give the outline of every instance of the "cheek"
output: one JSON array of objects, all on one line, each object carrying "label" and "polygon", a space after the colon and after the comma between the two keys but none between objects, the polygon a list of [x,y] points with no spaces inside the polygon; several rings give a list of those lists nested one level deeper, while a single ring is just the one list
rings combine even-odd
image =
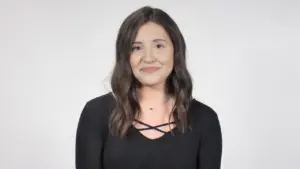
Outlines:
[{"label": "cheek", "polygon": [[138,67],[140,61],[139,57],[132,55],[130,57],[130,64],[132,68],[133,69],[137,67]]},{"label": "cheek", "polygon": [[174,58],[173,53],[168,56],[170,57],[166,57],[165,62],[165,64],[169,72],[170,70],[170,73],[173,69],[174,63]]},{"label": "cheek", "polygon": [[160,57],[159,56],[159,60],[163,65],[168,66],[173,66],[174,59],[173,52],[168,52],[162,55],[164,56]]}]

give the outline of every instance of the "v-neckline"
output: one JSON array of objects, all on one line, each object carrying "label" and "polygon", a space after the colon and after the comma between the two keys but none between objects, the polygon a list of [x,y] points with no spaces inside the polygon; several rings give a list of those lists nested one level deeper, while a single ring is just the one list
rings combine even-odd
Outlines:
[{"label": "v-neckline", "polygon": [[[132,124],[132,127],[135,132],[142,138],[145,140],[150,141],[157,141],[162,140],[166,138],[171,134],[175,132],[177,130],[177,126],[171,127],[173,128],[168,131],[164,131],[157,128],[157,126],[160,127],[166,125],[175,123],[176,122],[172,122],[159,125],[153,126],[147,124],[140,121],[136,120],[139,124],[140,123],[145,126],[149,127],[149,130],[157,130],[157,132],[161,132],[164,133],[160,136],[155,138],[152,138],[148,137],[141,132],[141,129],[137,128]],[[147,127],[146,129],[148,129]],[[142,129],[143,131],[143,128]]]}]

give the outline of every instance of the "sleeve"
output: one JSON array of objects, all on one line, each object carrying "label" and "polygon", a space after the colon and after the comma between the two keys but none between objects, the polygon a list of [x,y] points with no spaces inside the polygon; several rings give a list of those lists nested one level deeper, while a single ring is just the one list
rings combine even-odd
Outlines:
[{"label": "sleeve", "polygon": [[202,132],[200,140],[199,153],[199,169],[220,169],[221,167],[222,147],[222,136],[221,129],[218,117],[216,113],[211,109],[207,115],[204,119],[204,120],[202,128]]},{"label": "sleeve", "polygon": [[102,169],[102,149],[103,141],[104,141],[102,136],[100,119],[100,118],[96,115],[100,113],[94,113],[98,111],[96,111],[91,108],[87,102],[83,109],[78,123],[76,136],[75,161],[76,169]]}]

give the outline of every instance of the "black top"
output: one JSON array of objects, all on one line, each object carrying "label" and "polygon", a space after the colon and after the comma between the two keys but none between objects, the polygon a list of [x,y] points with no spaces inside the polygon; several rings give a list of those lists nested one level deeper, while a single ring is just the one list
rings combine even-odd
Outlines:
[{"label": "black top", "polygon": [[[112,94],[108,93],[88,101],[82,111],[78,124],[76,139],[76,169],[220,169],[221,164],[222,146],[222,140],[221,129],[218,117],[215,111],[208,106],[194,99],[188,111],[188,119],[190,120],[191,130],[185,134],[180,134],[176,127],[162,136],[156,139],[150,139],[146,137],[136,128],[132,126],[129,130],[128,135],[122,139],[110,135],[108,131],[108,125],[109,115],[115,105],[115,100]],[[144,125],[153,129],[155,127]]]}]

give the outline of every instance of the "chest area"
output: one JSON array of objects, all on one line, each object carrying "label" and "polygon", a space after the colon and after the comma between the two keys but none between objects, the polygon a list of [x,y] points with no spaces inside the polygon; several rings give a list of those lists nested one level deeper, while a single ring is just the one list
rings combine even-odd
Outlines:
[{"label": "chest area", "polygon": [[154,168],[168,167],[169,168],[195,168],[197,164],[199,145],[199,136],[194,132],[192,131],[186,134],[168,133],[165,134],[159,138],[155,139],[149,139],[143,136],[141,133],[135,132],[130,133],[128,137],[122,139],[115,137],[108,136],[106,143],[104,147],[103,156],[104,163],[107,168],[121,167],[136,168],[145,168],[145,169],[149,167]]}]

